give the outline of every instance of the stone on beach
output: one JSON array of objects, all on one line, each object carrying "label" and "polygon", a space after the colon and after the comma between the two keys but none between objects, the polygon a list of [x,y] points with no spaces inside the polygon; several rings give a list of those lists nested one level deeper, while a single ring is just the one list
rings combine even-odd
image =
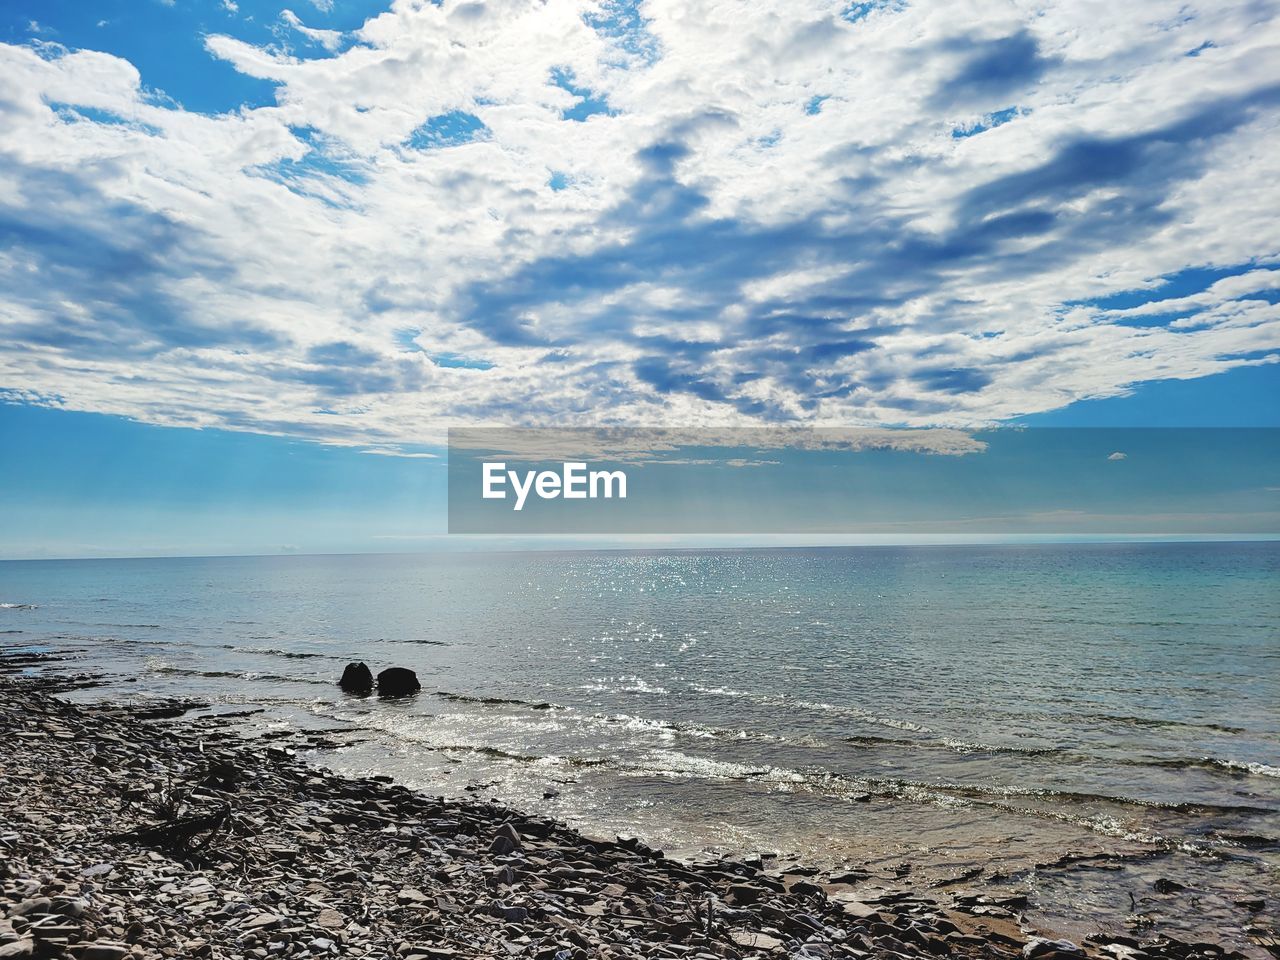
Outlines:
[{"label": "stone on beach", "polygon": [[489,847],[490,852],[499,855],[510,853],[521,848],[521,840],[519,834],[512,825],[508,823],[500,827]]},{"label": "stone on beach", "polygon": [[400,667],[391,667],[380,672],[377,676],[377,688],[380,696],[403,696],[415,693],[422,688],[415,672],[411,669]]}]

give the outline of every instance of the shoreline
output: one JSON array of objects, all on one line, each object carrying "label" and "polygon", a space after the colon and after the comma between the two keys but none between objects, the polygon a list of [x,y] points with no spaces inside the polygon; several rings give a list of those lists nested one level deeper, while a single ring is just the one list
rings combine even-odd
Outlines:
[{"label": "shoreline", "polygon": [[[79,705],[56,694],[97,684],[94,677],[36,676],[0,678],[0,916],[0,957],[77,956],[84,960],[169,957],[377,956],[429,960],[500,957],[569,960],[597,957],[950,957],[1107,958],[1243,958],[1216,945],[1108,935],[1068,944],[1023,928],[1020,899],[955,890],[872,889],[856,871],[834,875],[765,859],[681,863],[632,839],[594,838],[546,818],[522,814],[497,804],[434,797],[394,784],[388,777],[348,778],[317,767],[275,740],[245,737],[223,716],[186,717],[191,704]],[[40,656],[0,658],[0,673],[38,671]]]}]

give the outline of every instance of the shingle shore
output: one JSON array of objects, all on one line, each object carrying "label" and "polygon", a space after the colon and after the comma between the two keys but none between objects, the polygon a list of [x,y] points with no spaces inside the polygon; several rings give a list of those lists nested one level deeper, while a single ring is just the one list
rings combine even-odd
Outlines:
[{"label": "shingle shore", "polygon": [[1101,957],[1125,960],[1241,957],[1214,946],[1108,936],[1076,945],[1036,937],[1019,923],[1022,901],[961,894],[944,898],[855,888],[859,878],[824,875],[803,867],[771,868],[769,861],[681,863],[632,840],[591,838],[548,819],[522,815],[498,805],[433,798],[380,779],[350,779],[313,767],[279,744],[241,737],[224,719],[182,717],[183,708],[72,704],[55,696],[77,681],[39,675],[0,679],[0,958],[34,956],[108,960],[178,957],[528,958],[538,960],[686,958]]}]

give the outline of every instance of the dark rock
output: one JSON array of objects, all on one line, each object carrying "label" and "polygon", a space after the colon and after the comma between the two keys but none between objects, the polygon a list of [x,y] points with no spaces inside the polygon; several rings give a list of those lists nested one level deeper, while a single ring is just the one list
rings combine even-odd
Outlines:
[{"label": "dark rock", "polygon": [[1175,881],[1165,878],[1159,878],[1154,882],[1153,887],[1158,893],[1165,894],[1170,894],[1184,890],[1185,886]]},{"label": "dark rock", "polygon": [[421,687],[415,672],[409,669],[400,667],[394,667],[381,671],[377,676],[377,688],[380,696],[404,696],[418,692]]},{"label": "dark rock", "polygon": [[124,945],[104,942],[89,944],[80,955],[82,960],[122,960],[130,952]]},{"label": "dark rock", "polygon": [[42,914],[52,912],[52,899],[41,897],[24,900],[13,906],[8,911],[8,916],[12,918],[24,916],[31,914]]},{"label": "dark rock", "polygon": [[801,880],[791,885],[790,890],[791,893],[799,896],[824,896],[826,891],[819,885],[806,880]]},{"label": "dark rock", "polygon": [[752,884],[733,884],[728,889],[726,899],[731,903],[738,905],[749,905],[758,901],[766,893],[760,887]]},{"label": "dark rock", "polygon": [[499,903],[495,903],[490,906],[489,911],[491,915],[499,918],[509,923],[517,923],[524,922],[528,917],[528,909],[522,906],[509,906]]},{"label": "dark rock", "polygon": [[490,852],[499,855],[510,853],[521,848],[521,837],[510,823],[501,825],[489,848]]},{"label": "dark rock", "polygon": [[[339,686],[344,692],[353,693],[370,693],[374,686],[373,674],[364,662],[351,662],[345,668]],[[378,681],[381,682],[381,675]]]}]

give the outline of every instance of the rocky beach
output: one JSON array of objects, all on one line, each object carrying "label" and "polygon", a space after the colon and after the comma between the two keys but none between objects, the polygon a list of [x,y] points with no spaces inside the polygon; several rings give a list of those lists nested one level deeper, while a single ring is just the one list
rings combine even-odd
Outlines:
[{"label": "rocky beach", "polygon": [[[856,869],[834,874],[772,858],[682,863],[632,838],[587,836],[551,819],[524,815],[495,803],[457,801],[413,792],[384,778],[343,778],[306,761],[308,752],[326,747],[324,732],[248,739],[226,715],[200,713],[192,702],[72,703],[58,695],[95,684],[94,677],[41,672],[41,654],[9,654],[0,663],[0,958],[36,956],[107,960],[170,957],[248,957],[529,958],[539,960],[602,958],[893,957],[1091,957],[1124,960],[1243,957],[1216,945],[1110,934],[1071,942],[1027,926],[1019,897],[985,895],[961,878],[915,890],[909,877]],[[1280,956],[1267,916],[1272,906],[1258,899],[1253,939],[1260,949]]]}]

